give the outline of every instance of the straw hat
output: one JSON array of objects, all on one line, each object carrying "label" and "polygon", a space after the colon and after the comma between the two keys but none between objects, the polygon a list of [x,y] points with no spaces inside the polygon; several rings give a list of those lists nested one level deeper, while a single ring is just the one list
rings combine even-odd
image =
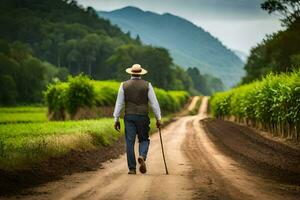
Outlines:
[{"label": "straw hat", "polygon": [[137,75],[143,75],[147,73],[147,70],[143,69],[140,64],[133,64],[131,68],[127,68],[126,71],[128,74]]}]

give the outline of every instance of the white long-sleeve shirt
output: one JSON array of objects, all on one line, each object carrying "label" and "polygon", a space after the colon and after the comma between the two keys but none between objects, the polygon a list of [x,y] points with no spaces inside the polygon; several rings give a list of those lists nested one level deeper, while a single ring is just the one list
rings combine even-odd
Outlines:
[{"label": "white long-sleeve shirt", "polygon": [[[150,103],[150,107],[151,106],[157,120],[161,120],[161,112],[159,104],[157,99],[153,88],[151,84],[152,83],[149,83],[148,90],[148,99]],[[118,93],[114,111],[113,115],[114,117],[115,122],[119,121],[120,114],[123,107],[125,98],[123,86],[123,83],[121,83]],[[131,79],[134,79],[139,78],[141,77],[131,77]]]}]

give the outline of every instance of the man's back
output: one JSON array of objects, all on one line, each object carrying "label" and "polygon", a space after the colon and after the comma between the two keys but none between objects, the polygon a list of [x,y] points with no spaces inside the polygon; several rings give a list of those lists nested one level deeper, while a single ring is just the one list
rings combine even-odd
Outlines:
[{"label": "man's back", "polygon": [[148,113],[148,90],[149,84],[147,81],[140,79],[131,79],[129,80],[124,82],[123,85],[124,94],[125,100],[125,114],[134,114],[147,115]]}]

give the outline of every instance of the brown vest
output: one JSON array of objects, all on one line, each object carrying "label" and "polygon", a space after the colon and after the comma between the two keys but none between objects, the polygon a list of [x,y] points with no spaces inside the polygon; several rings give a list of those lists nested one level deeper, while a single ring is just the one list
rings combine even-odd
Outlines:
[{"label": "brown vest", "polygon": [[148,85],[149,85],[147,81],[140,79],[131,79],[123,83],[123,87],[125,99],[125,114],[130,114],[147,115],[148,113]]}]

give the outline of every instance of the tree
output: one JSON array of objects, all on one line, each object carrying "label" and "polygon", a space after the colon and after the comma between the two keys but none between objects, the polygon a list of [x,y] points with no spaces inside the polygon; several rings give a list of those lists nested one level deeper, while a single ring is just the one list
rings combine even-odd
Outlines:
[{"label": "tree", "polygon": [[175,82],[170,83],[172,87],[172,88],[169,89],[176,90],[185,90],[191,93],[196,95],[197,93],[194,88],[192,80],[188,73],[183,69],[180,67],[176,65],[175,64],[172,68],[172,80]]},{"label": "tree", "polygon": [[139,56],[137,61],[144,66],[149,70],[149,72],[147,76],[150,80],[152,80],[156,87],[158,87],[166,89],[171,89],[172,77],[173,70],[172,67],[173,64],[172,59],[169,54],[167,50],[163,48],[157,48],[149,46],[142,48],[142,51]]},{"label": "tree", "polygon": [[212,94],[216,92],[219,92],[224,90],[224,86],[221,80],[221,79],[215,77],[207,74],[204,75],[204,76],[206,80],[206,82],[210,89]]},{"label": "tree", "polygon": [[[78,50],[79,46],[78,45],[79,41],[74,39],[70,39],[72,40],[68,40],[66,44],[67,48],[66,47],[67,51],[66,56],[67,66],[70,72],[74,73],[75,72],[79,73],[80,69],[79,68],[80,65],[79,64],[80,54]],[[75,65],[77,67],[72,67]]]},{"label": "tree", "polygon": [[242,83],[248,83],[254,80],[259,79],[271,72],[279,73],[282,72],[289,72],[300,67],[298,61],[297,57],[300,53],[300,19],[298,19],[285,30],[274,34],[270,35],[259,44],[251,50],[250,55],[245,66],[245,69],[247,73],[245,77],[243,77]]},{"label": "tree", "polygon": [[262,9],[267,10],[269,14],[273,13],[277,13],[281,15],[283,24],[284,25],[289,27],[292,24],[298,19],[300,18],[300,0],[266,0],[265,2],[261,4]]},{"label": "tree", "polygon": [[26,60],[21,63],[21,66],[18,79],[18,83],[19,101],[22,102],[40,102],[42,99],[42,90],[45,88],[46,84],[45,77],[46,79],[46,68],[45,68],[40,60],[36,58],[31,58]]},{"label": "tree", "polygon": [[142,44],[141,40],[139,35],[137,34],[135,41],[138,43],[136,44]]},{"label": "tree", "polygon": [[176,72],[176,69],[173,65],[172,60],[167,50],[162,48],[158,48],[149,46],[143,46],[135,44],[131,44],[129,45],[124,45],[118,48],[114,54],[107,59],[106,65],[108,66],[107,71],[109,74],[109,78],[118,80],[123,81],[128,79],[128,74],[124,73],[125,69],[133,64],[138,63],[145,67],[149,72],[146,76],[148,80],[152,82],[154,86],[166,89],[178,89],[183,88],[183,84],[180,80],[180,83],[176,80],[180,78],[175,76]]},{"label": "tree", "polygon": [[298,55],[293,55],[291,56],[291,60],[292,66],[296,68],[300,68],[300,54],[296,54]]},{"label": "tree", "polygon": [[61,81],[67,81],[67,79],[69,75],[69,70],[66,68],[62,67],[61,69],[60,67],[55,75],[55,77],[56,77]]},{"label": "tree", "polygon": [[208,85],[207,84],[205,77],[201,75],[199,70],[198,69],[194,67],[195,68],[189,68],[188,67],[187,72],[191,78],[193,82],[193,84],[196,90],[197,90],[203,94],[206,95],[210,95],[211,93],[211,91]]},{"label": "tree", "polygon": [[19,61],[28,59],[32,54],[32,50],[29,45],[27,45],[19,41],[17,41],[11,44],[11,48],[10,53],[11,51],[11,56],[14,60]]},{"label": "tree", "polygon": [[17,92],[16,88],[16,84],[14,80],[11,76],[7,75],[0,75],[0,104],[5,105],[11,105],[16,103]]},{"label": "tree", "polygon": [[85,61],[87,66],[87,74],[91,76],[92,74],[92,63],[96,61],[96,57],[101,44],[101,40],[99,36],[96,34],[89,34],[85,36],[79,44],[80,52],[82,53],[81,56]]},{"label": "tree", "polygon": [[88,6],[86,9],[86,12],[93,17],[97,17],[97,13],[96,12],[92,7]]},{"label": "tree", "polygon": [[0,38],[0,53],[2,53],[8,55],[10,54],[10,48],[8,43],[4,40],[1,40]]}]

